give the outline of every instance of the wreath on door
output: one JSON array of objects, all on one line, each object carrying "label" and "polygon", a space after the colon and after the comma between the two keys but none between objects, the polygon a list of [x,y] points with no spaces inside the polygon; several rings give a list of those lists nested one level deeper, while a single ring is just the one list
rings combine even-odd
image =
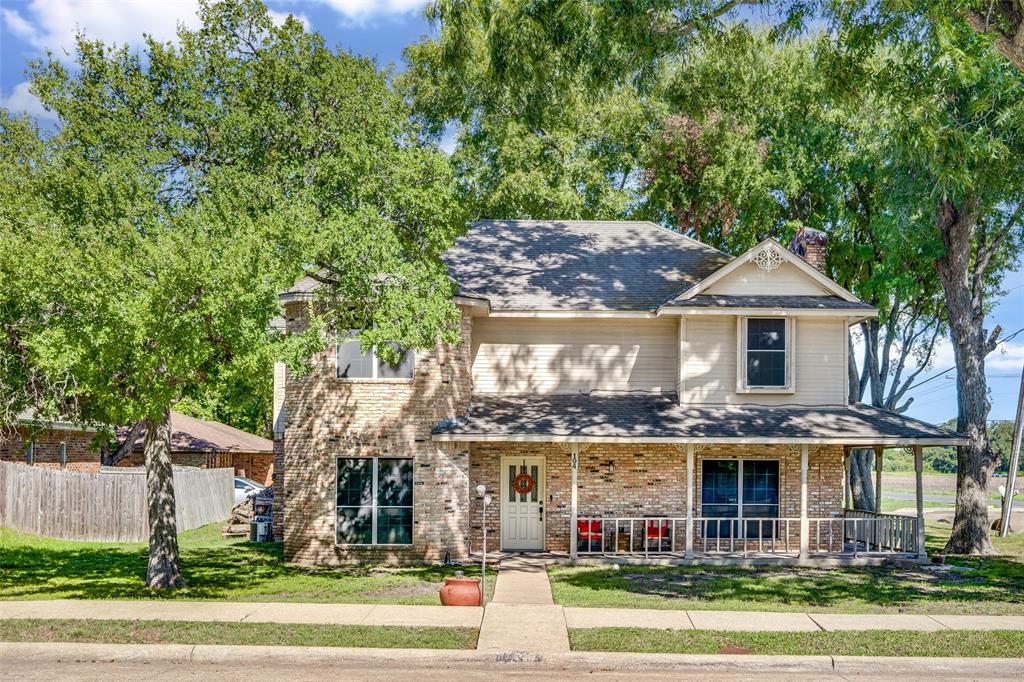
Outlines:
[{"label": "wreath on door", "polygon": [[512,486],[515,492],[521,495],[526,495],[532,492],[535,486],[535,481],[529,474],[522,472],[517,475],[512,482]]}]

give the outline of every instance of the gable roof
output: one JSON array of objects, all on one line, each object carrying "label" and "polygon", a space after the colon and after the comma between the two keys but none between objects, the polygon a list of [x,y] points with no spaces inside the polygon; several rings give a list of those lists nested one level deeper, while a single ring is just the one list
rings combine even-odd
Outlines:
[{"label": "gable roof", "polygon": [[648,221],[543,221],[487,220],[478,222],[443,255],[450,275],[464,292],[487,298],[494,309],[517,310],[653,310],[730,262],[731,256]]},{"label": "gable roof", "polygon": [[752,260],[755,255],[766,249],[770,249],[780,256],[783,262],[790,263],[810,278],[825,291],[846,301],[853,302],[860,302],[856,296],[807,263],[804,259],[788,250],[777,241],[771,238],[767,238],[698,283],[679,294],[667,305],[686,304],[686,301],[707,290],[717,282],[721,281],[733,272]]},{"label": "gable roof", "polygon": [[[273,442],[269,440],[216,421],[201,420],[172,410],[171,415],[171,452],[214,452],[273,453]],[[133,449],[142,451],[144,436],[144,431],[135,442]],[[126,427],[118,429],[119,439],[125,439],[131,429]]]},{"label": "gable roof", "polygon": [[[873,315],[876,311],[771,238],[736,258],[677,232],[648,221],[508,220],[478,220],[442,257],[455,284],[459,303],[483,301],[493,310],[511,314],[526,314],[544,311],[559,315],[588,311],[603,314],[678,312],[680,308],[814,309]],[[709,288],[752,260],[753,255],[768,247],[814,282],[822,291],[822,296],[782,296],[771,294],[739,297],[706,293]],[[281,303],[312,300],[320,283],[308,275],[278,296]]]}]

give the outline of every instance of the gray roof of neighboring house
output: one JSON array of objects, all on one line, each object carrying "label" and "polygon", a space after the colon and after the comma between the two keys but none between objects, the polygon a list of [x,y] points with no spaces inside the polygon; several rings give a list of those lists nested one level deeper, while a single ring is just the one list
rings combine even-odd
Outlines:
[{"label": "gray roof of neighboring house", "polygon": [[487,220],[478,222],[443,255],[451,276],[460,286],[479,296],[485,296],[497,309],[604,310],[652,310],[707,276],[731,260],[730,256],[651,222],[639,221],[513,221]]},{"label": "gray roof of neighboring house", "polygon": [[784,295],[764,295],[754,296],[699,294],[689,299],[674,302],[670,305],[680,307],[719,307],[764,308],[823,309],[834,310],[874,310],[872,305],[859,301],[848,301],[836,296]]},{"label": "gray roof of neighboring house", "polygon": [[964,439],[958,434],[912,418],[864,405],[811,407],[773,406],[680,405],[672,397],[658,394],[577,394],[565,395],[475,396],[469,417],[438,424],[432,432],[437,439],[480,440],[629,440],[722,441],[828,442],[855,445],[880,444],[908,444],[924,441],[932,445],[961,443]]},{"label": "gray roof of neighboring house", "polygon": [[[171,415],[171,451],[267,453],[273,453],[273,441],[215,421],[198,419],[172,410]],[[119,441],[125,439],[131,431],[129,427],[118,428]],[[144,431],[135,442],[133,450],[142,450]]]}]

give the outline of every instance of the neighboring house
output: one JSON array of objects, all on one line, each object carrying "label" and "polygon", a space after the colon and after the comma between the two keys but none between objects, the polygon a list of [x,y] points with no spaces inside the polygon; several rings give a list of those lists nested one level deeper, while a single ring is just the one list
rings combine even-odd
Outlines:
[{"label": "neighboring house", "polygon": [[[272,441],[215,421],[203,420],[171,411],[171,458],[175,465],[205,468],[233,468],[236,475],[252,479],[264,485],[270,485],[273,479],[274,445]],[[143,433],[137,439],[131,454],[120,461],[119,466],[144,466]],[[119,429],[119,436],[122,441],[128,436],[128,428]]]},{"label": "neighboring house", "polygon": [[[489,551],[543,551],[567,557],[668,555],[673,560],[770,555],[806,559],[884,554],[924,556],[922,513],[916,518],[844,510],[846,451],[852,447],[908,447],[921,459],[921,447],[962,444],[962,436],[911,418],[848,401],[849,327],[878,312],[822,274],[826,239],[818,232],[803,229],[792,246],[803,258],[770,239],[736,258],[650,222],[481,221],[444,256],[456,284],[462,344],[409,353],[392,368],[350,340],[315,357],[311,375],[285,382],[280,368],[274,408],[281,473],[276,481],[286,560],[314,564],[372,561],[400,562],[463,559],[482,550],[482,498],[475,489],[484,484],[493,501],[487,512]],[[302,329],[317,285],[308,277],[280,296],[289,332]]]},{"label": "neighboring house", "polygon": [[98,451],[92,447],[92,442],[97,433],[96,429],[85,425],[63,421],[54,421],[37,418],[31,410],[20,414],[16,426],[0,434],[0,461],[20,462],[30,465],[74,471],[99,472]]}]

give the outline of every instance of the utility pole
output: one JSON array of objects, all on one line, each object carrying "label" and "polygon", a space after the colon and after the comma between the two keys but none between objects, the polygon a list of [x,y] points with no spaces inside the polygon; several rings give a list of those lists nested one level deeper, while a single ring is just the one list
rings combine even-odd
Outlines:
[{"label": "utility pole", "polygon": [[1019,458],[1021,446],[1022,432],[1024,428],[1024,368],[1022,368],[1021,383],[1009,464],[1006,490],[1002,502],[1002,512],[1000,532],[1000,537],[1007,537],[1009,530],[1017,472],[1019,465]]}]

